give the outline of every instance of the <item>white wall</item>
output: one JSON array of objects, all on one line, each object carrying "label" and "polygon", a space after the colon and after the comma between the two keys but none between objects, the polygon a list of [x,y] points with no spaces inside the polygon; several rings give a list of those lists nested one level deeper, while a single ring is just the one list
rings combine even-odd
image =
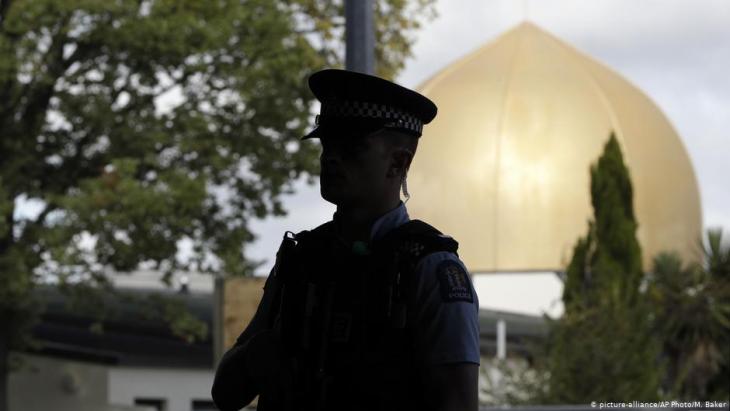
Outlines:
[{"label": "white wall", "polygon": [[[110,370],[114,369],[106,365],[28,354],[10,353],[22,361],[22,367],[10,373],[8,383],[9,403],[9,411],[144,411],[152,409],[142,406],[135,406],[133,401],[123,404],[115,404],[109,397]],[[188,405],[183,411],[190,409]]]},{"label": "white wall", "polygon": [[106,387],[107,375],[105,366],[53,358],[20,354],[14,354],[21,358],[23,365],[19,370],[10,373],[8,382],[9,402],[9,411],[27,411],[42,410],[75,411],[83,408],[88,405],[101,407],[107,404]]},{"label": "white wall", "polygon": [[108,366],[43,356],[12,353],[17,358],[21,358],[23,366],[9,374],[9,411],[16,411],[141,411],[149,408],[120,406],[109,404],[107,396]]},{"label": "white wall", "polygon": [[213,370],[168,369],[135,367],[114,367],[109,370],[109,381],[108,390],[110,403],[126,405],[133,405],[136,398],[157,398],[166,399],[167,403],[166,411],[191,411],[193,400],[211,400],[210,390],[212,385],[214,374]]},{"label": "white wall", "polygon": [[563,314],[562,296],[563,284],[555,273],[545,272],[547,273],[511,273],[473,274],[472,278],[475,289],[477,293],[481,309],[491,309],[539,316],[546,312],[552,317],[557,317]]}]

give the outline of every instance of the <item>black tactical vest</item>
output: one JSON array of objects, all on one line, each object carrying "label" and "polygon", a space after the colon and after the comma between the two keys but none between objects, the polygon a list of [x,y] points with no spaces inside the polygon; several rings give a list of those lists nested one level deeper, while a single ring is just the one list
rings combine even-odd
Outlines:
[{"label": "black tactical vest", "polygon": [[[393,230],[374,243],[366,255],[357,254],[336,239],[332,222],[295,235],[296,245],[278,258],[276,273],[283,282],[274,313],[286,350],[293,359],[295,388],[294,402],[296,410],[358,410],[379,411],[423,408],[423,390],[420,386],[418,362],[414,355],[409,298],[414,289],[415,267],[423,256],[439,251],[457,252],[458,243],[429,225],[417,220],[413,220]],[[287,409],[275,398],[259,398],[259,409],[266,411]]]}]

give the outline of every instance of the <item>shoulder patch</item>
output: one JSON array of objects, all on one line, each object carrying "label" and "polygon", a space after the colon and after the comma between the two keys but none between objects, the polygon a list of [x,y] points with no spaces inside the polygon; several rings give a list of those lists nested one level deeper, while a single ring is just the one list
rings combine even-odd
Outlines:
[{"label": "shoulder patch", "polygon": [[444,260],[437,267],[437,274],[441,295],[444,302],[453,302],[458,301],[473,302],[473,294],[472,289],[468,275],[461,265],[456,260]]}]

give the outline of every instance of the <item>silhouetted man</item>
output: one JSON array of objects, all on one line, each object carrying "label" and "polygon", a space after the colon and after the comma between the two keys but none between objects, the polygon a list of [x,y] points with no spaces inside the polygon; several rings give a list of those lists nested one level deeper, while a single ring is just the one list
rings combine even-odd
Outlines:
[{"label": "silhouetted man", "polygon": [[316,128],[304,138],[319,138],[322,144],[320,185],[322,198],[338,206],[332,220],[310,231],[285,236],[274,267],[264,287],[264,295],[254,318],[219,364],[212,392],[214,401],[222,411],[241,409],[259,395],[259,410],[477,410],[477,389],[479,358],[478,300],[464,265],[456,254],[457,242],[422,221],[410,220],[399,191],[408,198],[406,176],[424,126],[436,116],[436,106],[426,96],[374,76],[341,70],[323,70],[312,75],[309,80],[310,89],[322,104]]}]

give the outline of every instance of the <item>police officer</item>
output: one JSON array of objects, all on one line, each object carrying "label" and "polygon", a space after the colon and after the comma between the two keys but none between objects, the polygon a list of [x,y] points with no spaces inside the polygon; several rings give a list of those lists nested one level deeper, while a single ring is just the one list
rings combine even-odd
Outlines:
[{"label": "police officer", "polygon": [[308,86],[322,105],[314,130],[304,137],[321,139],[321,196],[338,207],[331,221],[310,231],[285,235],[275,265],[265,285],[263,298],[253,319],[220,362],[212,389],[213,400],[222,411],[236,410],[250,403],[259,394],[259,410],[477,410],[477,389],[479,358],[478,301],[466,269],[456,254],[457,242],[425,223],[409,219],[405,204],[400,199],[401,188],[408,199],[406,177],[424,125],[436,116],[436,105],[416,92],[377,77],[349,71],[329,69],[312,74]]}]

